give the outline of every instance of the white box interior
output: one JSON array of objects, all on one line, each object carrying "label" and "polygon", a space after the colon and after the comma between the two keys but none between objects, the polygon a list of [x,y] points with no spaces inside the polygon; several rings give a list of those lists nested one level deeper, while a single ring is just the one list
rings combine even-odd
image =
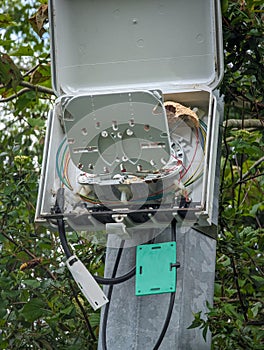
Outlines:
[{"label": "white box interior", "polygon": [[[197,149],[195,147],[196,141],[194,133],[188,126],[183,125],[175,130],[176,141],[183,145],[183,151],[185,159],[185,168],[190,162],[194,162],[183,182],[187,183],[189,178],[193,177],[197,178],[194,183],[186,187],[192,203],[189,214],[185,217],[185,221],[199,222],[198,218],[202,214],[209,225],[211,221],[212,209],[211,197],[213,192],[214,180],[215,159],[216,155],[214,149],[217,142],[218,130],[218,123],[216,123],[218,116],[215,108],[216,104],[213,95],[206,91],[185,92],[165,95],[164,99],[176,101],[186,106],[193,108],[199,108],[203,113],[201,118],[208,128],[206,143],[202,149],[199,141]],[[61,187],[60,180],[56,167],[56,163],[58,155],[57,152],[65,136],[60,120],[55,112],[50,115],[46,143],[40,187],[37,214],[37,221],[50,220],[57,217],[51,213],[55,204],[57,191]],[[78,193],[83,190],[77,180],[78,177],[82,171],[75,166],[69,160],[69,166],[67,169],[67,176],[72,186],[71,190],[64,186],[65,190],[65,199],[64,216],[70,218],[73,216],[82,217],[78,229],[95,230],[95,227],[88,217],[89,210],[97,205],[92,203],[87,203],[84,197],[80,197]],[[118,212],[125,208],[129,208],[133,203],[124,204],[116,195],[111,192],[112,185],[99,187],[98,185],[97,192],[100,196],[102,205],[105,205],[110,211],[114,208]],[[168,207],[171,211],[177,212],[179,204],[173,196],[162,200],[162,204]],[[200,179],[195,174],[197,167],[201,173]],[[103,229],[101,223],[96,223],[97,229]],[[158,204],[160,202],[154,201],[150,203]],[[166,179],[163,186],[167,187]],[[133,191],[137,192],[136,187],[133,187]],[[142,191],[141,184],[138,191]],[[215,129],[211,126],[216,124]],[[159,191],[159,186],[155,190]],[[114,204],[110,201],[115,200]],[[200,168],[200,162],[203,162]],[[148,224],[153,225],[150,221]]]}]

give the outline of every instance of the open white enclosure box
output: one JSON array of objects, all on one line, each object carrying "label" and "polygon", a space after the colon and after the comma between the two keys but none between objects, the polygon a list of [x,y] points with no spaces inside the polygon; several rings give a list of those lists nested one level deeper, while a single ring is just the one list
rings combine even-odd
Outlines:
[{"label": "open white enclosure box", "polygon": [[[69,228],[94,232],[106,229],[107,234],[117,229],[125,237],[130,237],[143,229],[157,228],[169,224],[173,217],[190,225],[211,225],[219,122],[219,115],[213,91],[220,82],[223,70],[220,7],[219,0],[49,0],[51,37],[53,84],[58,98],[54,109],[49,116],[41,179],[37,206],[36,221],[52,226],[58,215],[63,214]],[[63,196],[58,201],[57,194],[59,189]]]}]

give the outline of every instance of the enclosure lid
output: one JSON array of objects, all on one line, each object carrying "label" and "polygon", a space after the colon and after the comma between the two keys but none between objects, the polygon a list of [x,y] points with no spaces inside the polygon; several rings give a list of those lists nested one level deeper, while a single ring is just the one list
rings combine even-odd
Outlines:
[{"label": "enclosure lid", "polygon": [[96,93],[118,91],[161,89],[164,93],[185,86],[189,87],[206,85],[215,88],[219,82],[223,71],[219,1],[214,0],[78,0],[49,0],[52,56],[53,85],[57,95],[70,94]]}]

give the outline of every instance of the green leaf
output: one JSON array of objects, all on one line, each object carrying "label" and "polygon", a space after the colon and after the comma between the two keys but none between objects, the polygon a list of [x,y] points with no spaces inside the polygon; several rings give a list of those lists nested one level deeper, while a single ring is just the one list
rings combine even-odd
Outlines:
[{"label": "green leaf", "polygon": [[252,316],[250,316],[255,318],[258,314],[259,312],[262,308],[262,303],[260,302],[258,302],[250,309],[252,313]]},{"label": "green leaf", "polygon": [[258,203],[252,206],[252,210],[251,208],[250,213],[252,215],[256,215],[256,214],[260,208],[260,210],[262,209],[263,211],[264,207],[264,202],[259,202],[261,203]]},{"label": "green leaf", "polygon": [[209,325],[206,323],[203,329],[203,330],[202,334],[205,341],[206,341],[207,332],[208,332]]},{"label": "green leaf", "polygon": [[35,70],[31,75],[30,82],[35,85],[37,84],[41,84],[43,86],[51,86],[51,69],[50,65],[46,63],[43,63],[39,65],[38,69]]},{"label": "green leaf", "polygon": [[258,281],[259,286],[262,285],[264,285],[264,277],[255,275],[252,275],[251,278],[255,280],[257,283]]},{"label": "green leaf", "polygon": [[32,56],[34,55],[34,51],[30,45],[28,44],[26,45],[20,46],[17,50],[10,53],[10,56],[20,56],[18,57],[25,56]]},{"label": "green leaf", "polygon": [[221,9],[223,14],[225,14],[227,12],[228,8],[228,0],[221,0]]},{"label": "green leaf", "polygon": [[28,118],[28,123],[33,127],[43,128],[45,124],[45,120],[38,118]]},{"label": "green leaf", "polygon": [[47,305],[43,300],[35,298],[36,299],[31,299],[23,308],[21,312],[26,321],[31,322],[35,321],[37,319],[47,316],[50,312],[51,311],[47,309]]},{"label": "green leaf", "polygon": [[222,285],[218,283],[216,283],[215,282],[214,287],[215,296],[219,296],[217,297],[221,296],[222,289]]},{"label": "green leaf", "polygon": [[62,314],[69,315],[75,310],[75,306],[73,305],[71,305],[67,307],[61,311]]},{"label": "green leaf", "polygon": [[199,327],[203,324],[204,321],[201,318],[201,311],[197,313],[192,314],[194,315],[194,319],[192,323],[187,329],[191,329]]},{"label": "green leaf", "polygon": [[13,25],[16,23],[11,19],[13,18],[9,15],[11,14],[0,13],[0,27],[5,28],[9,26]]},{"label": "green leaf", "polygon": [[89,320],[91,325],[93,328],[99,326],[100,320],[100,313],[96,312],[98,313],[94,313],[89,316]]},{"label": "green leaf", "polygon": [[39,288],[41,284],[41,282],[40,282],[35,279],[30,279],[26,280],[23,280],[22,284],[23,282],[25,285],[34,289],[37,288]]},{"label": "green leaf", "polygon": [[43,349],[48,350],[54,350],[54,346],[53,345],[55,344],[50,344],[47,340],[41,339],[39,341],[41,344]]},{"label": "green leaf", "polygon": [[6,54],[2,54],[0,57],[0,83],[4,85],[9,85],[10,83],[14,90],[18,85],[22,79],[22,76],[19,69],[13,61],[10,56]]},{"label": "green leaf", "polygon": [[34,103],[32,102],[36,100],[36,92],[34,91],[28,91],[17,99],[16,104],[16,111],[19,112],[23,110],[24,110],[24,108]]},{"label": "green leaf", "polygon": [[1,305],[0,308],[0,319],[3,319],[7,312],[6,308],[3,308]]}]

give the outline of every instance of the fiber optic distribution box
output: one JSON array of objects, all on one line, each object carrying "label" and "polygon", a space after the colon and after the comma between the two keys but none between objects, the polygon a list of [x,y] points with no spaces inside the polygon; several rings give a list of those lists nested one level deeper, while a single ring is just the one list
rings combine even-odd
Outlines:
[{"label": "fiber optic distribution box", "polygon": [[68,228],[95,232],[106,229],[109,234],[118,228],[121,235],[132,238],[134,232],[152,228],[156,229],[170,223],[173,217],[189,225],[211,226],[219,120],[217,102],[213,92],[220,82],[223,72],[223,58],[220,7],[219,0],[74,0],[49,0],[53,84],[58,98],[49,116],[37,207],[36,221],[53,226],[58,215],[55,205],[58,189],[65,188],[59,215],[63,213]]}]

